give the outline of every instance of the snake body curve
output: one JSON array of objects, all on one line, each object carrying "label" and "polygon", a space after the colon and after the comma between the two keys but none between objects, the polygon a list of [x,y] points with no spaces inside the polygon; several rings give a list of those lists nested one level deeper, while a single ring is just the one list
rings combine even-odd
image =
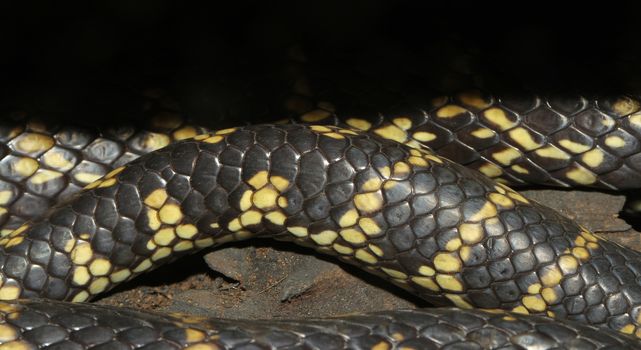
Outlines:
[{"label": "snake body curve", "polygon": [[[2,275],[1,299],[34,298],[83,301],[137,275],[189,252],[233,240],[267,236],[295,242],[360,266],[436,303],[546,315],[634,333],[639,325],[641,299],[640,254],[599,238],[551,210],[531,202],[510,189],[419,148],[412,148],[380,138],[398,134],[390,125],[404,131],[405,122],[395,118],[376,129],[395,131],[367,134],[348,129],[325,126],[265,125],[228,129],[177,142],[110,170],[104,166],[105,176],[88,184],[85,190],[57,206],[43,218],[3,232],[1,261]],[[471,348],[513,346],[564,346],[568,348],[635,347],[636,341],[622,334],[572,323],[560,324],[525,316],[466,311],[461,319],[453,310],[391,312],[370,317],[407,328],[408,334],[394,332],[390,326],[382,330],[362,317],[336,322],[363,326],[363,343],[358,343],[356,334],[338,327],[335,334],[345,343],[336,343],[336,348],[425,348],[459,344]],[[77,329],[60,320],[63,314],[76,313],[104,315],[106,308],[53,303],[49,314],[41,301],[2,304],[5,323],[3,341],[16,347],[52,344],[56,331],[64,344]],[[58,145],[40,148],[47,141],[30,142],[44,131],[22,129],[12,135],[4,162],[19,195],[49,188],[57,197],[69,182],[64,179],[80,172],[52,176],[54,162],[42,156]],[[159,343],[161,325],[148,327],[155,331],[148,343],[158,348],[244,348],[277,347],[277,340],[258,340],[246,334],[269,334],[264,324],[244,321],[244,325],[258,330],[246,333],[242,343],[215,331],[239,326],[225,321],[211,321],[211,330],[184,320],[150,316],[150,321],[175,325],[178,336]],[[333,344],[324,334],[317,343],[302,330],[293,332],[300,338],[281,348],[313,347],[326,348]],[[86,336],[104,334],[105,344],[114,340],[114,328],[94,317]],[[315,322],[328,328],[326,321],[314,321],[307,327],[297,323],[283,323],[283,331],[291,331],[295,325],[316,333]],[[39,165],[23,166],[29,150],[39,158]],[[57,191],[42,185],[65,175]],[[437,337],[445,328],[466,337]],[[198,134],[200,130],[174,125],[183,132]],[[477,335],[484,334],[497,342],[483,343]],[[426,320],[421,326],[410,323],[410,318]],[[95,346],[78,340],[77,349]],[[52,326],[36,333],[36,324]],[[19,173],[26,168],[34,171],[27,175]]]},{"label": "snake body curve", "polygon": [[[364,131],[414,147],[424,147],[443,157],[476,170],[493,179],[511,186],[530,184],[563,187],[579,186],[615,190],[627,190],[641,188],[641,99],[632,95],[618,95],[597,99],[580,96],[560,98],[549,98],[532,94],[515,98],[495,96],[475,89],[456,94],[431,98],[407,97],[387,112],[371,107],[358,107],[363,97],[349,95],[339,98],[333,95],[312,98],[292,93],[283,104],[290,115],[286,122],[332,125]],[[111,127],[91,128],[43,123],[21,111],[0,124],[0,229],[13,230],[26,221],[42,217],[46,208],[77,192],[94,180],[138,157],[182,139],[205,133],[208,129],[184,120],[176,110],[174,103],[155,96],[146,102],[151,120],[143,125],[126,125]],[[323,103],[324,98],[350,101],[345,103]]]},{"label": "snake body curve", "polygon": [[[320,103],[320,107],[309,111],[299,110],[300,116],[296,118],[302,122],[330,124],[370,131],[382,137],[405,143],[419,144],[450,160],[476,170],[491,178],[513,185],[520,186],[529,184],[562,187],[589,187],[614,190],[634,189],[641,187],[641,145],[638,140],[641,135],[641,100],[635,95],[616,95],[598,98],[588,98],[583,96],[547,97],[529,93],[515,97],[488,94],[480,90],[467,90],[459,93],[431,98],[405,97],[385,111],[377,108],[359,106],[358,97],[349,94],[349,102],[330,104]],[[337,98],[331,95],[326,100],[343,100],[348,97]],[[307,101],[306,108],[310,108],[312,101]],[[324,101],[321,93],[316,99]],[[340,113],[333,113],[335,107]]]}]

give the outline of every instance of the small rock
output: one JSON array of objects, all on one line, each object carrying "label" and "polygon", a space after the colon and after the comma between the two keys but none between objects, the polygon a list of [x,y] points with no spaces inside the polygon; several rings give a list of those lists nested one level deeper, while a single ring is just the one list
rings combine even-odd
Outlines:
[{"label": "small rock", "polygon": [[222,274],[222,275],[240,283],[245,283],[248,279],[249,270],[250,266],[247,262],[247,257],[253,249],[251,247],[245,248],[228,247],[206,254],[204,257],[205,262],[212,270]]}]

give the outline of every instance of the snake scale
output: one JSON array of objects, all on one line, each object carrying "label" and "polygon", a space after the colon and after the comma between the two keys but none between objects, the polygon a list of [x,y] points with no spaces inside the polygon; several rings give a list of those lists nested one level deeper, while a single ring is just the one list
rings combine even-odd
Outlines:
[{"label": "snake scale", "polygon": [[[636,349],[641,344],[641,254],[603,239],[550,209],[524,198],[504,184],[537,183],[623,189],[640,186],[641,118],[639,101],[631,96],[602,100],[583,98],[559,102],[536,96],[520,104],[476,91],[431,100],[418,112],[367,116],[340,114],[327,105],[300,114],[293,123],[254,125],[213,131],[186,123],[173,113],[162,113],[145,128],[109,128],[98,130],[51,126],[21,116],[0,126],[0,209],[2,229],[0,244],[0,349],[377,349]],[[455,305],[459,308],[390,311],[342,318],[295,321],[231,321],[175,315],[147,314],[124,309],[80,303],[146,271],[200,249],[257,236],[294,242],[355,265],[439,305]]]}]

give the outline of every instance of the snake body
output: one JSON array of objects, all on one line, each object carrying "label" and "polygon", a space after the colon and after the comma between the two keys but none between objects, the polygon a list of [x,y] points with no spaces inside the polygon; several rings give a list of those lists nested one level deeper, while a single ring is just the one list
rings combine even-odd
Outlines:
[{"label": "snake body", "polygon": [[[297,119],[304,122],[330,124],[370,131],[380,136],[399,142],[425,146],[444,157],[478,171],[489,177],[513,185],[531,184],[562,187],[589,187],[621,190],[639,188],[641,183],[641,145],[638,140],[641,135],[641,103],[637,96],[624,95],[596,98],[588,98],[581,96],[549,97],[527,94],[514,97],[487,94],[479,90],[470,90],[448,96],[439,96],[431,99],[406,97],[389,108],[390,113],[377,109],[367,114],[368,107],[359,106],[357,97],[344,102],[305,112]],[[328,101],[342,100],[329,95]],[[334,108],[341,112],[338,116],[332,112]]]},{"label": "snake body", "polygon": [[[342,118],[352,129],[331,126],[294,124],[249,126],[202,134],[202,129],[165,119],[154,132],[124,132],[128,136],[70,137],[37,124],[15,125],[3,129],[4,155],[0,163],[4,203],[0,261],[3,326],[0,330],[3,346],[67,348],[128,348],[134,347],[210,349],[297,348],[429,348],[451,346],[455,348],[584,348],[639,347],[638,341],[622,333],[632,334],[641,329],[641,254],[598,237],[553,211],[530,201],[508,188],[420,147],[427,125],[444,122],[425,113],[379,119]],[[435,303],[517,312],[513,314],[445,309],[391,312],[339,320],[301,322],[208,321],[141,314],[113,308],[40,301],[12,302],[15,298],[41,298],[81,302],[137,275],[195,250],[251,237],[271,237],[295,242],[361,267]],[[451,129],[455,131],[472,124],[492,131],[489,124],[480,124],[484,116],[442,105],[435,111],[450,110],[448,120],[468,120]],[[45,215],[25,210],[33,198],[55,199],[68,196]],[[512,130],[534,130],[520,117],[508,128],[498,122],[497,144],[504,145]],[[333,115],[327,108],[301,116],[303,122],[324,122]],[[613,133],[637,119],[631,112],[617,117]],[[112,155],[102,164],[92,151]],[[571,168],[576,166],[583,151],[571,156]],[[604,177],[584,185],[614,183]],[[562,322],[518,314],[546,315]],[[611,328],[596,331],[593,325]],[[115,311],[119,321],[110,318]]]},{"label": "snake body", "polygon": [[19,303],[1,303],[2,311],[9,316],[0,331],[5,345],[14,344],[14,349],[27,349],[35,347],[60,350],[103,349],[182,349],[207,350],[230,349],[466,349],[638,349],[638,342],[620,333],[607,329],[599,329],[575,322],[560,324],[554,320],[542,317],[446,308],[389,311],[331,319],[281,320],[239,320],[233,321],[153,314],[91,304],[73,304],[50,301],[29,300]]}]

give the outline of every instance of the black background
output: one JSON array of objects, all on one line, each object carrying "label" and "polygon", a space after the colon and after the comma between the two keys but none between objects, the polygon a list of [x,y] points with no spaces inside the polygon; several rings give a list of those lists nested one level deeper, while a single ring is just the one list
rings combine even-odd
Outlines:
[{"label": "black background", "polygon": [[[466,68],[488,78],[499,76],[512,84],[557,93],[584,91],[600,94],[636,90],[641,72],[640,48],[641,28],[636,9],[608,3],[593,5],[583,4],[561,9],[558,4],[518,2],[513,5],[491,5],[487,2],[431,4],[415,2],[347,1],[249,2],[245,1],[201,3],[157,0],[95,2],[62,6],[57,2],[23,5],[20,9],[4,4],[0,16],[0,64],[2,68],[0,86],[0,103],[3,109],[26,105],[36,106],[40,110],[61,112],[69,118],[104,118],[125,107],[126,99],[122,95],[150,86],[163,86],[177,97],[186,113],[200,117],[224,114],[227,97],[245,94],[243,81],[271,71],[288,47],[299,44],[318,62],[341,69],[371,61],[374,68],[401,74],[404,57],[419,63],[420,69],[437,73],[455,64],[461,52],[474,57],[473,64]],[[353,58],[349,63],[333,60],[338,54],[347,53]],[[395,64],[379,57],[393,55]]]}]

